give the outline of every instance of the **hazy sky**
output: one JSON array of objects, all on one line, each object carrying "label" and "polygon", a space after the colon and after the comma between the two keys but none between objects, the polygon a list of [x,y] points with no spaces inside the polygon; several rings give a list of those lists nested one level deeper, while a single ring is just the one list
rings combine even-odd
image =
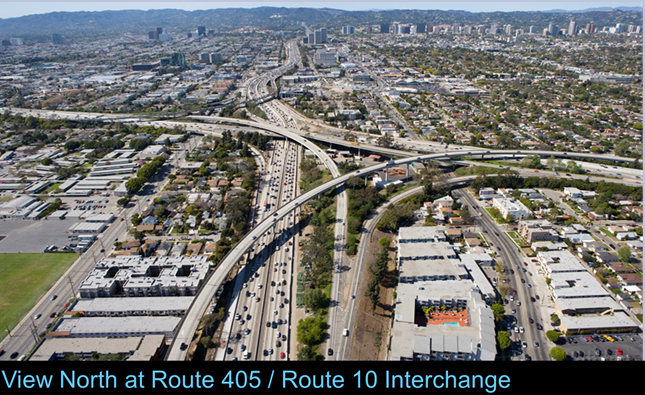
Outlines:
[{"label": "hazy sky", "polygon": [[496,2],[478,1],[458,1],[444,2],[422,1],[339,1],[252,1],[240,0],[233,2],[211,2],[203,1],[189,2],[156,0],[131,2],[105,1],[98,2],[86,1],[60,2],[52,1],[48,2],[36,1],[6,2],[2,0],[0,4],[0,18],[10,18],[33,14],[40,14],[59,11],[91,11],[137,9],[145,10],[152,9],[168,9],[201,10],[219,8],[252,8],[262,6],[295,7],[328,8],[351,10],[382,9],[419,9],[464,10],[474,12],[513,11],[531,11],[556,9],[577,10],[589,8],[626,6],[631,7],[643,6],[641,2],[599,1],[590,0],[567,2],[537,1],[500,1]]}]

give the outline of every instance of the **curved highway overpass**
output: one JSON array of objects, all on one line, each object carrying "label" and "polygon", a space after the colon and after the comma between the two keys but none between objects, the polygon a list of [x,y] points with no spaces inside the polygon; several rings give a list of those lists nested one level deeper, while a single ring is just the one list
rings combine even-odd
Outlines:
[{"label": "curved highway overpass", "polygon": [[[261,222],[241,239],[229,252],[219,264],[215,271],[205,284],[196,298],[194,303],[182,322],[182,325],[175,338],[168,356],[168,360],[184,360],[186,351],[181,351],[179,345],[183,343],[190,343],[197,328],[200,319],[206,310],[212,297],[223,283],[234,266],[253,245],[256,239],[273,227],[274,223],[285,216],[294,209],[325,192],[342,185],[353,177],[361,177],[391,167],[409,164],[415,161],[435,160],[459,157],[470,154],[469,151],[458,151],[424,155],[420,155],[394,160],[357,170],[351,173],[336,177],[324,184],[319,186],[288,202],[276,211],[273,216]],[[549,151],[526,151],[488,150],[482,154],[505,155],[552,155],[556,153]],[[259,128],[266,128],[282,135],[280,128],[263,125]],[[313,152],[320,157],[325,152],[316,147]],[[584,155],[589,158],[589,154],[569,154],[571,158],[575,155]],[[590,155],[593,157],[601,155]]]},{"label": "curved highway overpass", "polygon": [[[301,133],[297,133],[284,128],[251,121],[232,118],[195,116],[194,118],[221,123],[227,123],[248,126],[272,132],[293,140],[311,150],[332,172],[334,179],[288,202],[280,208],[269,218],[260,223],[239,241],[221,262],[200,291],[182,322],[168,354],[167,360],[185,360],[186,351],[181,349],[180,344],[191,342],[200,320],[216,292],[225,281],[234,266],[253,245],[258,237],[273,227],[274,223],[285,216],[294,209],[323,193],[342,185],[352,177],[362,177],[389,167],[406,165],[416,161],[449,159],[467,156],[504,156],[511,157],[533,155],[548,157],[606,160],[621,162],[633,162],[635,158],[628,158],[594,154],[528,150],[489,150],[473,147],[462,147],[457,151],[428,154],[421,154],[391,149],[387,149],[388,153],[406,157],[365,168],[341,176],[333,162],[326,153]],[[105,114],[8,108],[12,112],[27,115],[48,116],[53,117],[57,116],[70,119],[96,119],[105,115],[108,121],[114,114]],[[356,146],[347,141],[329,138],[330,142],[356,148]],[[384,153],[385,148],[374,146],[364,147],[372,151]],[[164,123],[179,124],[188,127],[198,126],[190,123],[169,122]],[[119,121],[128,115],[119,113]]]},{"label": "curved highway overpass", "polygon": [[[569,158],[599,160],[606,160],[629,163],[634,162],[635,158],[622,157],[611,155],[601,154],[581,153],[541,150],[494,150],[477,147],[461,146],[457,146],[462,156],[471,155],[494,156],[505,155],[514,157],[515,156],[538,155],[546,157],[552,156],[562,158]],[[190,116],[192,118],[204,121],[212,121],[220,123],[228,123],[254,127],[260,129],[271,131],[282,135],[286,137],[297,136],[305,137],[306,133],[291,131],[285,128],[280,127],[248,120],[213,116]],[[320,138],[315,135],[309,135],[307,137],[325,142],[325,141],[355,149],[360,148],[364,148],[370,151],[377,152],[393,156],[419,156],[418,152],[405,151],[392,148],[386,148],[374,145],[359,144],[358,146],[348,141],[341,139],[324,139]]]}]

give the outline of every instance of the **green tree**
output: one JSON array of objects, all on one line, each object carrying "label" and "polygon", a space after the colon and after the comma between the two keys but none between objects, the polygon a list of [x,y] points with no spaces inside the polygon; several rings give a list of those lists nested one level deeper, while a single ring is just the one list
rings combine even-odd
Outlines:
[{"label": "green tree", "polygon": [[555,347],[551,349],[550,354],[553,359],[557,361],[563,361],[566,357],[566,351],[560,347]]},{"label": "green tree", "polygon": [[493,310],[495,321],[502,321],[504,318],[505,314],[505,310],[504,306],[499,304],[500,303],[494,303],[491,307],[492,312]]},{"label": "green tree", "polygon": [[140,177],[136,177],[128,180],[125,185],[127,189],[130,194],[135,193],[141,189],[145,183],[146,181],[144,178]]},{"label": "green tree", "polygon": [[134,226],[138,226],[142,221],[142,217],[138,214],[140,213],[135,213],[131,218],[131,222]]},{"label": "green tree", "polygon": [[312,346],[322,343],[324,339],[326,326],[326,322],[322,319],[315,317],[308,317],[300,320],[297,327],[297,341],[302,344]]},{"label": "green tree", "polygon": [[209,348],[212,339],[211,336],[204,336],[200,338],[200,343],[205,349]]},{"label": "green tree", "polygon": [[64,149],[65,149],[67,153],[71,152],[81,147],[81,142],[76,140],[73,140],[66,143],[65,142]]},{"label": "green tree", "polygon": [[553,342],[559,341],[558,340],[560,336],[559,333],[553,330],[550,330],[546,332],[546,338]]},{"label": "green tree", "polygon": [[619,141],[614,145],[614,151],[615,155],[620,156],[628,156],[629,154],[630,143],[629,140],[623,139]]},{"label": "green tree", "polygon": [[511,343],[510,334],[506,331],[498,331],[497,334],[497,339],[498,345],[501,350],[504,350],[510,347]]},{"label": "green tree", "polygon": [[364,295],[370,299],[372,311],[374,311],[379,301],[380,295],[380,289],[378,279],[374,276],[368,285],[368,286],[366,291]]},{"label": "green tree", "polygon": [[304,291],[302,295],[302,300],[305,305],[314,311],[324,308],[329,307],[329,299],[320,289],[316,288],[309,288]]},{"label": "green tree", "polygon": [[139,231],[135,231],[133,234],[133,236],[135,239],[136,240],[141,241],[145,238],[145,234],[143,232]]},{"label": "green tree", "polygon": [[128,197],[124,197],[119,199],[118,199],[116,203],[120,206],[123,207],[127,205],[130,201],[130,198]]},{"label": "green tree", "polygon": [[386,237],[383,237],[379,239],[379,243],[382,247],[386,248],[390,247],[391,243],[390,239]]},{"label": "green tree", "polygon": [[628,246],[624,246],[617,250],[618,256],[622,262],[627,263],[630,261],[632,253],[630,248]]},{"label": "green tree", "polygon": [[390,137],[386,135],[380,137],[376,140],[376,144],[379,146],[386,148],[390,148],[393,142],[393,139]]},{"label": "green tree", "polygon": [[521,163],[519,164],[523,167],[536,169],[540,169],[543,167],[541,163],[540,158],[538,155],[529,155],[522,159]]}]

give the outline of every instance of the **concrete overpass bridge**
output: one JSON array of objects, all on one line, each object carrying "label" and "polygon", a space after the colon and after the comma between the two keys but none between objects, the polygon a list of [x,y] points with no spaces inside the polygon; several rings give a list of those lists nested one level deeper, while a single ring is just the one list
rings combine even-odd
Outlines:
[{"label": "concrete overpass bridge", "polygon": [[[229,252],[219,264],[216,270],[206,282],[195,299],[189,311],[184,317],[182,324],[174,340],[168,355],[168,360],[185,360],[186,351],[181,351],[179,345],[183,343],[189,344],[192,340],[200,319],[205,312],[211,299],[226,279],[233,268],[252,247],[256,240],[272,227],[275,222],[281,219],[294,209],[328,191],[343,186],[351,177],[363,177],[375,172],[392,167],[407,165],[415,161],[424,161],[457,158],[473,154],[468,151],[454,151],[448,152],[413,156],[392,160],[346,174],[338,176],[324,184],[319,186],[288,202],[280,208],[270,217],[261,222],[241,239]],[[489,154],[510,156],[535,154],[549,156],[559,154],[566,157],[598,158],[602,155],[578,154],[570,154],[566,156],[562,153],[549,151],[527,151],[490,150],[477,153],[483,156]],[[282,135],[283,128],[261,125],[260,129],[266,129]],[[325,152],[316,146],[312,151],[320,158]],[[227,118],[225,122],[240,123],[250,126],[249,121],[238,120],[232,121]],[[294,136],[292,132],[286,132],[285,137]],[[299,143],[303,137],[297,136]]]},{"label": "concrete overpass bridge", "polygon": [[[289,137],[286,133],[293,135],[301,136],[324,143],[332,144],[346,147],[354,150],[359,149],[382,154],[389,157],[417,157],[420,155],[437,155],[424,153],[424,147],[420,146],[419,152],[406,151],[393,148],[388,148],[360,143],[354,143],[341,139],[307,134],[268,124],[259,123],[254,121],[231,118],[207,116],[192,116],[191,118],[207,122],[228,123],[254,127],[258,129],[271,131]],[[505,157],[509,158],[524,157],[528,155],[537,155],[548,158],[552,156],[558,158],[588,160],[605,160],[628,163],[634,162],[635,158],[631,158],[599,154],[566,152],[542,150],[495,150],[464,146],[453,146],[459,149],[450,151],[458,156],[466,156],[480,159]],[[445,156],[441,159],[447,159]]]},{"label": "concrete overpass bridge", "polygon": [[[168,354],[168,360],[185,360],[185,350],[181,350],[180,344],[191,342],[199,322],[216,292],[226,280],[231,270],[254,245],[256,239],[272,227],[274,223],[285,216],[294,209],[325,192],[341,186],[352,177],[362,177],[392,167],[407,165],[415,161],[440,160],[450,160],[466,156],[483,158],[493,156],[516,157],[530,155],[550,156],[573,159],[609,160],[619,162],[633,162],[634,158],[629,158],[592,154],[548,151],[514,150],[484,150],[476,148],[464,147],[456,151],[428,154],[422,154],[390,149],[386,153],[382,147],[371,146],[364,148],[394,156],[404,156],[400,159],[392,160],[340,176],[337,171],[332,171],[334,179],[288,202],[270,217],[259,224],[239,241],[224,258],[206,282],[193,302],[190,309],[182,321]],[[284,128],[246,120],[218,117],[195,117],[194,118],[208,121],[241,125],[269,131],[290,139],[306,147],[314,153],[322,163],[327,164],[330,169],[334,169],[333,163],[324,151],[302,135]],[[135,118],[139,116],[122,114],[99,114],[72,112],[19,109],[8,108],[11,112],[40,116],[45,118],[90,119],[109,121],[115,118]],[[333,139],[334,143],[345,144],[351,148],[356,146],[343,140]],[[177,123],[199,130],[198,125],[189,123]]]}]

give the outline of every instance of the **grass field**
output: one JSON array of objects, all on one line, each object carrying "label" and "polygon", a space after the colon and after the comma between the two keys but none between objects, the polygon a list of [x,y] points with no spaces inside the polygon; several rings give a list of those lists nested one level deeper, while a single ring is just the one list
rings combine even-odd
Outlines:
[{"label": "grass field", "polygon": [[76,258],[78,254],[72,253],[2,253],[0,257],[0,326],[1,332],[0,339],[7,335],[6,328],[12,329],[18,323],[22,316],[28,312],[45,292],[59,279]]},{"label": "grass field", "polygon": [[499,224],[507,224],[507,222],[499,215],[497,216],[493,215],[493,208],[485,208],[486,211],[492,219],[496,221]]}]

